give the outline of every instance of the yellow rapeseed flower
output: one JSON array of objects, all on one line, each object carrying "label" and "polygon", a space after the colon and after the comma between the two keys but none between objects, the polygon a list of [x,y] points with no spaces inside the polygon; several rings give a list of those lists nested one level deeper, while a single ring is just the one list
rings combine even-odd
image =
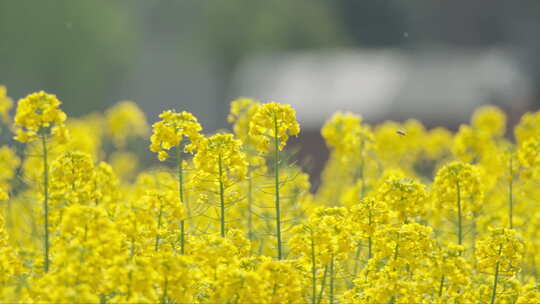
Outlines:
[{"label": "yellow rapeseed flower", "polygon": [[10,123],[9,122],[9,112],[13,105],[13,103],[12,99],[8,96],[7,95],[7,90],[5,86],[0,85],[0,118],[4,124]]},{"label": "yellow rapeseed flower", "polygon": [[524,176],[530,178],[538,178],[540,175],[540,136],[536,137],[532,137],[523,142],[519,148],[517,154],[519,164],[523,169]]},{"label": "yellow rapeseed flower", "polygon": [[[499,275],[511,276],[517,273],[520,269],[524,251],[524,244],[516,230],[505,228],[491,228],[488,232],[482,239],[478,241],[476,249],[476,255],[478,262],[478,269],[484,273],[493,274],[499,270]],[[497,263],[499,265],[497,270]]]},{"label": "yellow rapeseed flower", "polygon": [[249,130],[249,135],[252,136],[256,143],[257,148],[259,151],[266,152],[271,150],[275,139],[277,138],[279,151],[283,149],[288,141],[289,135],[297,135],[300,131],[300,126],[296,119],[296,112],[290,105],[277,103],[278,102],[270,102],[259,107],[251,120]]},{"label": "yellow rapeseed flower", "polygon": [[527,140],[533,137],[540,137],[540,111],[535,112],[528,112],[524,114],[521,118],[519,123],[515,126],[514,133],[518,145],[522,144]]},{"label": "yellow rapeseed flower", "polygon": [[21,162],[20,158],[16,154],[15,150],[7,146],[0,146],[0,186],[6,193],[10,191],[11,186],[10,184],[11,180],[15,177],[16,170],[19,166]]},{"label": "yellow rapeseed flower", "polygon": [[9,195],[7,189],[5,189],[5,186],[1,185],[0,186],[0,201],[4,201],[9,199]]},{"label": "yellow rapeseed flower", "polygon": [[231,101],[230,112],[227,118],[229,123],[233,123],[233,130],[236,136],[243,142],[247,144],[251,144],[249,132],[250,123],[253,117],[261,105],[258,101],[250,98],[238,98],[238,99]]},{"label": "yellow rapeseed flower", "polygon": [[181,145],[185,145],[185,150],[190,150],[195,147],[184,142],[188,138],[191,144],[195,143],[203,136],[199,133],[202,129],[195,116],[190,113],[185,111],[178,113],[172,110],[162,112],[159,116],[162,120],[152,125],[153,131],[151,138],[150,151],[158,153],[159,161],[164,161],[169,156],[167,151],[174,147],[179,148]]},{"label": "yellow rapeseed flower", "polygon": [[480,132],[485,136],[503,136],[506,131],[506,115],[502,110],[497,107],[489,105],[478,108],[473,114],[471,120],[471,126]]},{"label": "yellow rapeseed flower", "polygon": [[193,160],[197,171],[194,178],[196,184],[200,184],[209,183],[205,188],[212,192],[216,193],[219,198],[221,227],[221,234],[225,237],[225,209],[229,207],[232,202],[238,201],[238,193],[230,194],[231,187],[245,178],[247,171],[248,165],[245,158],[245,154],[241,151],[241,141],[233,138],[235,137],[231,134],[218,133],[208,138],[202,138],[198,143],[197,153]]},{"label": "yellow rapeseed flower", "polygon": [[61,103],[55,95],[49,94],[43,91],[33,93],[18,101],[15,117],[16,134],[15,139],[21,142],[30,142],[36,139],[40,135],[47,135],[51,134],[61,138],[66,138],[67,132],[64,125],[67,116],[59,107]]},{"label": "yellow rapeseed flower", "polygon": [[242,142],[234,138],[233,134],[219,133],[207,138],[201,138],[197,146],[198,150],[193,160],[196,168],[202,173],[206,173],[207,178],[217,179],[221,173],[223,179],[228,179],[232,178],[238,181],[244,179],[247,171],[247,165],[244,154],[241,150]]},{"label": "yellow rapeseed flower", "polygon": [[456,211],[456,200],[460,199],[462,204],[462,210],[465,216],[470,217],[472,212],[478,212],[482,206],[484,195],[484,189],[482,181],[482,174],[480,169],[474,165],[458,162],[452,162],[437,171],[433,188],[437,204],[442,209],[448,209]]},{"label": "yellow rapeseed flower", "polygon": [[361,157],[365,152],[369,146],[373,144],[374,138],[369,126],[361,124],[362,121],[360,116],[350,113],[342,113],[338,112],[331,117],[325,124],[321,130],[321,134],[325,140],[328,147],[334,150],[340,157],[345,158],[344,160],[352,160]]},{"label": "yellow rapeseed flower", "polygon": [[402,223],[407,221],[409,219],[426,214],[426,204],[428,200],[428,196],[424,185],[412,179],[402,178],[398,176],[390,176],[377,188],[377,197],[388,205],[390,209],[397,213],[398,220]]},{"label": "yellow rapeseed flower", "polygon": [[127,139],[134,137],[141,137],[146,135],[148,131],[148,127],[144,113],[139,108],[135,102],[131,101],[121,101],[106,111],[106,120],[107,126],[106,131],[111,137],[115,145],[120,148],[125,146]]},{"label": "yellow rapeseed flower", "polygon": [[97,193],[95,187],[95,178],[94,165],[92,159],[88,154],[80,152],[65,152],[58,157],[53,163],[51,167],[50,178],[51,178],[50,193],[52,201],[56,204],[90,204],[95,202],[94,198]]},{"label": "yellow rapeseed flower", "polygon": [[[289,154],[281,154],[290,136],[300,131],[294,110],[288,105],[243,98],[232,101],[229,118],[234,132],[203,136],[197,119],[188,112],[165,111],[154,125],[150,148],[162,161],[176,151],[175,168],[163,167],[144,169],[133,152],[123,149],[130,138],[143,136],[144,115],[133,103],[123,102],[103,113],[67,121],[55,96],[40,91],[20,100],[14,122],[17,140],[29,142],[24,149],[0,145],[0,301],[12,303],[57,303],[61,302],[122,303],[395,303],[525,303],[539,303],[540,295],[536,282],[540,268],[540,186],[540,112],[525,114],[515,130],[516,142],[505,138],[506,120],[502,111],[489,105],[476,111],[468,124],[455,133],[444,128],[426,129],[419,121],[387,122],[372,127],[363,123],[359,114],[338,113],[331,117],[320,131],[331,152],[320,179],[289,163]],[[104,149],[103,135],[110,136],[116,150]],[[66,144],[59,144],[66,140],[67,128],[73,136]],[[221,234],[214,233],[217,221],[221,223]],[[2,92],[0,86],[0,121],[2,117]]]}]

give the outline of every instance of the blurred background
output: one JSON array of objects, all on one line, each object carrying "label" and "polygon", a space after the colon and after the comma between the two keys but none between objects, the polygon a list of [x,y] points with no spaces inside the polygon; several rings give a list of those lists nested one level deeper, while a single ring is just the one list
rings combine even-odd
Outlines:
[{"label": "blurred background", "polygon": [[479,105],[487,103],[499,105],[509,114],[511,125],[525,111],[538,109],[540,105],[540,38],[540,0],[504,1],[493,0],[413,1],[385,0],[312,0],[276,1],[234,0],[230,1],[170,0],[82,1],[60,0],[37,1],[25,0],[0,0],[0,83],[8,87],[9,95],[16,99],[40,89],[56,94],[64,103],[63,108],[71,117],[105,109],[121,99],[135,100],[144,110],[150,122],[156,121],[158,113],[169,108],[192,111],[200,120],[208,133],[227,126],[226,119],[230,100],[240,95],[291,104],[296,108],[303,130],[300,154],[312,154],[315,158],[324,157],[323,145],[318,129],[332,113],[340,109],[359,113],[369,122],[417,118],[428,126],[441,125],[453,128],[469,119],[471,111]]}]

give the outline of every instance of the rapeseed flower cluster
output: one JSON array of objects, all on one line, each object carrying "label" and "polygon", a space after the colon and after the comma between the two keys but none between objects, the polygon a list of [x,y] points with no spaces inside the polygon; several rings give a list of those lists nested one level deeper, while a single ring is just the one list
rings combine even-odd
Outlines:
[{"label": "rapeseed flower cluster", "polygon": [[[133,101],[122,101],[103,113],[68,119],[57,96],[43,92],[32,93],[14,104],[0,85],[0,119],[2,135],[12,131],[14,140],[0,143],[0,302],[19,303],[315,303],[540,303],[539,275],[540,271],[540,186],[540,112],[525,114],[514,130],[515,142],[507,138],[505,113],[493,106],[482,107],[473,114],[470,122],[453,132],[444,128],[427,129],[417,120],[369,125],[356,113],[338,113],[329,118],[320,133],[331,153],[314,192],[308,174],[292,160],[288,139],[301,133],[295,110],[289,105],[243,98],[232,101],[228,119],[232,130],[207,135],[193,113],[164,110],[150,130],[146,117]],[[142,138],[150,145],[147,154],[157,153],[159,165],[145,166],[133,145]]]},{"label": "rapeseed flower cluster", "polygon": [[106,127],[105,131],[110,135],[115,146],[121,148],[125,146],[126,142],[129,138],[143,137],[147,134],[148,128],[144,112],[141,111],[133,101],[121,101],[106,112]]},{"label": "rapeseed flower cluster", "polygon": [[41,91],[29,95],[18,102],[15,118],[14,117],[17,136],[14,138],[18,141],[23,142],[30,142],[37,139],[39,136],[43,136],[51,134],[57,136],[65,141],[66,131],[64,123],[67,117],[66,115],[59,107],[61,103],[54,95]]},{"label": "rapeseed flower cluster", "polygon": [[[179,151],[183,149],[186,150],[190,149],[202,137],[199,133],[202,129],[196,118],[190,113],[185,111],[177,113],[171,109],[160,114],[161,121],[157,122],[152,125],[153,131],[151,138],[150,151],[158,153],[159,161],[164,161],[170,155],[166,152],[172,148],[176,148]],[[190,139],[190,144],[186,144],[185,140]]]},{"label": "rapeseed flower cluster", "polygon": [[5,86],[0,85],[0,117],[2,121],[5,125],[9,123],[9,112],[13,106],[13,102],[11,98],[7,95],[7,90]]}]

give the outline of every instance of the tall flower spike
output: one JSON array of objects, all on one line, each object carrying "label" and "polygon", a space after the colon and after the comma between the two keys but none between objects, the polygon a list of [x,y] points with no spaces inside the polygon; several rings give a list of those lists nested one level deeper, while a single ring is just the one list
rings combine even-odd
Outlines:
[{"label": "tall flower spike", "polygon": [[478,269],[482,272],[490,274],[494,274],[497,270],[497,264],[499,264],[499,275],[510,276],[515,275],[519,270],[524,251],[524,244],[516,230],[505,228],[489,228],[488,234],[477,242],[476,256],[478,260]]},{"label": "tall flower spike", "polygon": [[[352,250],[352,234],[351,227],[346,220],[348,216],[347,209],[342,207],[328,208],[318,207],[307,220],[305,224],[299,225],[293,228],[291,232],[292,237],[289,241],[291,253],[298,255],[310,265],[311,271],[311,287],[312,285],[311,300],[312,303],[317,303],[317,274],[320,266],[324,266],[328,271],[330,282],[329,286],[330,304],[333,301],[335,273],[336,264],[345,260],[348,255]],[[321,289],[325,284],[321,281]]]},{"label": "tall flower spike", "polygon": [[354,228],[356,238],[363,239],[367,239],[368,261],[372,256],[372,251],[373,237],[376,231],[380,229],[386,224],[388,223],[389,217],[389,212],[388,207],[385,201],[377,200],[370,198],[365,198],[361,200],[350,209],[350,221]]},{"label": "tall flower spike", "polygon": [[[321,184],[318,188],[317,195],[320,201],[330,201],[337,197],[349,196],[349,202],[356,203],[358,199],[363,199],[367,191],[369,182],[367,178],[369,169],[374,167],[370,158],[373,154],[374,142],[374,137],[369,125],[363,124],[361,116],[351,113],[343,113],[337,112],[328,120],[327,120],[321,130],[321,134],[330,152],[329,158],[321,174]],[[353,198],[348,195],[353,193],[348,189],[355,189],[356,194]]]},{"label": "tall flower spike", "polygon": [[[162,112],[159,117],[163,119],[153,124],[153,133],[150,140],[151,140],[150,150],[158,153],[158,160],[163,161],[168,158],[168,150],[174,147],[176,150],[176,157],[178,172],[178,189],[180,202],[184,203],[184,182],[183,151],[193,152],[197,143],[201,140],[202,136],[199,132],[203,129],[198,122],[196,117],[190,113],[185,111],[178,113],[172,110]],[[185,221],[183,218],[180,223],[180,241],[181,253],[183,254],[185,250]],[[184,143],[188,138],[190,142],[189,144]]]},{"label": "tall flower spike", "polygon": [[436,201],[442,209],[451,210],[457,212],[458,222],[458,229],[457,233],[458,239],[458,244],[462,246],[463,238],[463,230],[462,223],[464,216],[470,217],[469,214],[477,212],[481,205],[483,198],[483,185],[481,181],[481,177],[480,170],[476,167],[472,165],[460,162],[453,162],[443,167],[437,172],[434,183],[434,188]]},{"label": "tall flower spike", "polygon": [[520,269],[520,265],[523,259],[524,245],[516,231],[512,229],[498,228],[496,229],[489,229],[489,235],[483,239],[479,241],[476,251],[476,255],[478,262],[478,270],[487,273],[494,275],[491,297],[491,304],[495,303],[497,292],[497,285],[500,276],[514,276]]},{"label": "tall flower spike", "polygon": [[274,159],[274,173],[276,222],[277,252],[277,257],[279,261],[283,258],[281,235],[280,196],[280,187],[279,170],[280,160],[279,153],[284,147],[288,139],[289,135],[297,135],[300,131],[300,127],[296,119],[296,114],[294,109],[289,105],[280,104],[275,102],[270,102],[259,107],[254,115],[250,124],[249,134],[252,136],[256,143],[257,149],[262,152],[267,152],[273,149]]},{"label": "tall flower spike", "polygon": [[195,178],[200,180],[209,181],[218,186],[216,193],[219,193],[220,203],[220,225],[221,236],[225,238],[225,224],[226,192],[234,183],[244,179],[247,172],[247,164],[244,153],[241,150],[241,141],[234,138],[232,134],[216,134],[208,138],[203,138],[198,146],[198,151],[194,158],[194,164],[198,170]]},{"label": "tall flower spike", "polygon": [[261,105],[259,101],[249,98],[242,97],[231,101],[230,108],[230,112],[228,116],[228,122],[233,124],[232,128],[236,137],[241,140],[248,165],[246,180],[246,198],[247,208],[244,209],[246,213],[249,239],[253,240],[255,236],[254,230],[253,211],[255,196],[254,197],[255,185],[254,179],[256,174],[261,174],[265,172],[266,168],[264,156],[257,152],[254,141],[249,132],[250,123],[253,117]]},{"label": "tall flower spike", "polygon": [[47,272],[49,268],[49,215],[48,211],[49,191],[49,182],[48,137],[51,135],[57,138],[59,142],[63,142],[67,141],[68,132],[64,124],[67,116],[59,107],[61,103],[55,95],[49,94],[43,91],[33,93],[22,99],[18,103],[15,116],[15,121],[16,133],[15,140],[22,142],[31,142],[41,137],[43,168],[43,195],[44,199],[43,203],[44,219],[44,271]]}]

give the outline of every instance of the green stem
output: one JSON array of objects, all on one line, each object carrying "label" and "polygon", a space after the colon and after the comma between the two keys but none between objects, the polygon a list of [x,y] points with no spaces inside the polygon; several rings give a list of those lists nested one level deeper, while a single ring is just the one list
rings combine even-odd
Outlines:
[{"label": "green stem", "polygon": [[358,272],[358,268],[359,264],[358,262],[360,255],[361,251],[361,247],[359,243],[358,245],[355,254],[355,258],[353,272],[353,278],[350,283],[350,287],[354,286],[353,285],[353,282],[356,277],[356,276]]},{"label": "green stem", "polygon": [[274,115],[274,158],[275,192],[275,200],[276,218],[277,240],[278,260],[282,260],[281,232],[280,209],[280,200],[279,187],[280,189],[279,180],[279,147],[278,126],[277,119]]},{"label": "green stem", "polygon": [[360,198],[363,199],[365,195],[365,191],[366,185],[364,176],[365,174],[364,169],[365,171],[365,165],[363,153],[364,147],[364,141],[361,141],[361,155],[360,170],[359,174],[360,172],[361,185]]},{"label": "green stem", "polygon": [[225,238],[225,208],[224,193],[223,174],[222,161],[222,157],[220,153],[218,161],[219,175],[220,200],[220,205],[221,215],[220,219],[221,225],[221,236]]},{"label": "green stem", "polygon": [[443,290],[444,286],[445,277],[443,273],[441,276],[439,288],[439,298],[442,297]]},{"label": "green stem", "polygon": [[[366,265],[367,266],[368,266],[370,259],[371,261],[372,255],[372,238],[370,235],[368,238],[368,259]],[[367,281],[367,277],[369,273],[369,267],[366,271],[365,276]]]},{"label": "green stem", "polygon": [[[178,173],[179,193],[180,203],[183,204],[184,202],[183,176],[183,156],[182,158],[181,144],[176,147],[177,154],[178,168]],[[180,222],[180,249],[182,256],[185,252],[185,221],[183,218]]]},{"label": "green stem", "polygon": [[313,231],[311,233],[311,253],[312,273],[312,304],[316,304],[316,268],[315,253],[315,249]]},{"label": "green stem", "polygon": [[[473,219],[471,225],[472,244],[471,245],[473,254],[474,253],[476,252],[476,242],[478,234],[476,219],[479,216],[475,213],[473,213]],[[473,263],[476,263],[476,259],[475,262]]]},{"label": "green stem", "polygon": [[[372,255],[372,236],[369,236],[368,239],[368,261],[371,259]],[[368,224],[371,229],[372,223],[372,209],[373,205],[370,203],[371,205],[369,206],[368,213]]]},{"label": "green stem", "polygon": [[181,220],[180,225],[180,234],[181,252],[182,256],[185,252],[185,221],[183,220]]},{"label": "green stem", "polygon": [[253,228],[253,214],[252,210],[253,200],[253,188],[252,173],[252,169],[250,165],[248,168],[248,237],[251,243],[253,240],[254,235]]},{"label": "green stem", "polygon": [[459,181],[456,181],[457,202],[458,216],[458,244],[461,245],[462,243],[462,212],[460,186]]},{"label": "green stem", "polygon": [[129,300],[131,298],[132,292],[132,275],[133,277],[132,273],[133,271],[131,268],[128,274],[128,278],[129,284],[128,282],[127,299]]},{"label": "green stem", "polygon": [[509,223],[510,229],[513,229],[513,183],[512,158],[512,154],[510,154],[509,165],[509,173],[510,177],[509,184]]},{"label": "green stem", "polygon": [[330,287],[329,294],[329,303],[332,304],[334,303],[334,256],[332,253],[330,264],[330,284],[329,289]]},{"label": "green stem", "polygon": [[164,285],[162,299],[162,303],[167,303],[167,302],[168,294],[167,296],[168,290],[168,278],[169,277],[165,276],[165,280]]},{"label": "green stem", "polygon": [[368,238],[368,262],[371,259],[372,255],[372,238],[370,235]]},{"label": "green stem", "polygon": [[48,218],[49,214],[48,214],[49,184],[49,179],[48,172],[49,174],[48,160],[47,139],[45,134],[42,134],[41,139],[42,139],[43,155],[43,174],[44,200],[43,204],[44,212],[44,230],[45,234],[44,245],[44,271],[48,273],[49,267],[49,243]]},{"label": "green stem", "polygon": [[[493,304],[495,303],[496,296],[496,292],[498,280],[499,271],[500,263],[501,262],[497,261],[496,265],[492,291],[491,299],[490,303]],[[500,258],[500,256],[502,249],[502,243],[499,247],[498,257]]]},{"label": "green stem", "polygon": [[323,277],[321,283],[321,288],[319,294],[318,300],[317,303],[319,304],[322,300],[323,295],[324,293],[324,289],[326,284],[326,280],[328,269],[328,265],[326,265],[325,268],[323,275]]},{"label": "green stem", "polygon": [[159,249],[160,234],[159,230],[161,229],[161,223],[163,207],[163,205],[161,202],[158,216],[158,221],[157,226],[158,224],[157,230],[158,230],[156,234],[155,243],[155,251],[157,252]]},{"label": "green stem", "polygon": [[[364,200],[363,199],[365,195],[365,190],[364,169],[364,159],[362,155],[361,159],[360,172],[361,187],[360,194],[360,200]],[[358,269],[358,265],[361,248],[359,243],[358,245],[355,256],[353,272],[353,280],[356,276]],[[371,237],[369,237],[368,242],[368,259],[371,258]],[[369,220],[369,224],[371,227],[371,209],[369,209],[368,220]],[[363,150],[363,143],[362,141],[361,150]]]},{"label": "green stem", "polygon": [[538,289],[539,281],[538,283],[539,279],[538,270],[536,260],[534,255],[530,255],[531,259],[531,262],[533,271],[533,275],[535,280],[535,284],[537,287]]},{"label": "green stem", "polygon": [[131,239],[130,254],[130,258],[133,258],[135,250],[135,240],[133,236]]}]

